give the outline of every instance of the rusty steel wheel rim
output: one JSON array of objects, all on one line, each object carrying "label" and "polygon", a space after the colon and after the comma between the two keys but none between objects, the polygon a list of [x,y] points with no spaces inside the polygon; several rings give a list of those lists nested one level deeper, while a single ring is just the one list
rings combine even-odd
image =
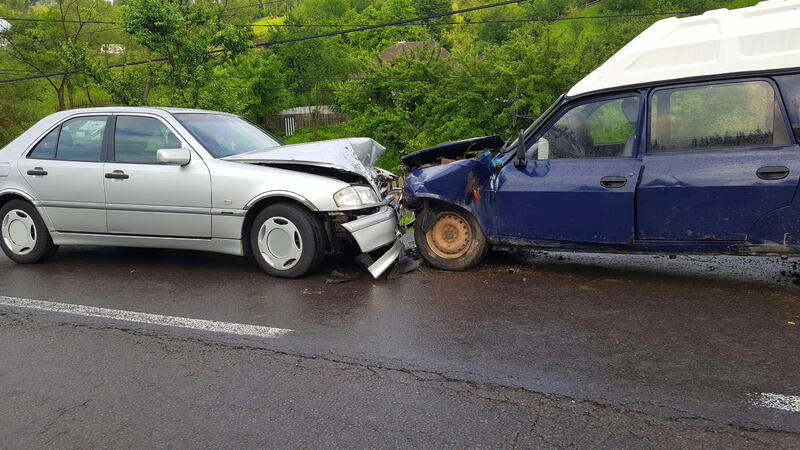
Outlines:
[{"label": "rusty steel wheel rim", "polygon": [[470,247],[472,240],[472,231],[469,222],[460,214],[453,212],[441,212],[436,223],[427,233],[426,237],[429,248],[438,256],[445,259],[456,259],[466,254]]}]

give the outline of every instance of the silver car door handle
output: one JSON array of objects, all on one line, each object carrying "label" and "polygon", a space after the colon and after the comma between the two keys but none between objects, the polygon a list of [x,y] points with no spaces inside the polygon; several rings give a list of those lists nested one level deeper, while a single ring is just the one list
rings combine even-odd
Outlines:
[{"label": "silver car door handle", "polygon": [[114,172],[108,173],[105,174],[105,178],[110,179],[117,179],[121,180],[128,179],[129,175],[125,174],[123,171],[119,170],[115,170]]},{"label": "silver car door handle", "polygon": [[41,167],[35,167],[34,169],[30,170],[27,171],[27,175],[34,176],[45,176],[49,173],[46,171]]}]

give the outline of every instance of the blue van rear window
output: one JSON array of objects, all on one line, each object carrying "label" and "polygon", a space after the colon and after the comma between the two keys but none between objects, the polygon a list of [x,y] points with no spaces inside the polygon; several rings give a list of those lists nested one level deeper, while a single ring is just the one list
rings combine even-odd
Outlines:
[{"label": "blue van rear window", "polygon": [[781,76],[776,78],[781,90],[784,101],[785,101],[789,117],[791,121],[794,134],[797,141],[800,142],[800,74]]}]

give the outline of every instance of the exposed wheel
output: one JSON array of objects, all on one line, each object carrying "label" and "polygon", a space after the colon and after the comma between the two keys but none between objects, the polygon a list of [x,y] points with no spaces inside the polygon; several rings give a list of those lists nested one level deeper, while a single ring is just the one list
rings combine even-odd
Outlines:
[{"label": "exposed wheel", "polygon": [[419,226],[414,228],[415,238],[421,256],[429,263],[435,267],[446,270],[457,271],[465,270],[480,262],[486,255],[488,248],[488,244],[478,222],[471,214],[458,210],[449,209],[424,211],[422,215],[428,217],[426,230]]},{"label": "exposed wheel", "polygon": [[43,221],[33,205],[23,200],[10,200],[0,210],[0,246],[5,254],[13,261],[23,264],[30,264],[39,262],[53,255],[57,248],[53,243],[50,235]]},{"label": "exposed wheel", "polygon": [[251,245],[256,260],[263,270],[273,276],[284,278],[300,278],[318,266],[324,256],[325,248],[325,233],[319,220],[307,210],[301,207],[286,203],[280,203],[269,206],[259,213],[254,222],[251,232]]}]

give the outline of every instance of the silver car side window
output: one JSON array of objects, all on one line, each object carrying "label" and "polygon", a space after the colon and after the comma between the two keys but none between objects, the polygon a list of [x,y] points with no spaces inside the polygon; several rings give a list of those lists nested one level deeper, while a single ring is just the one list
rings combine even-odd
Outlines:
[{"label": "silver car side window", "polygon": [[56,159],[60,160],[75,161],[89,161],[93,162],[101,160],[104,136],[107,121],[107,117],[103,116],[93,116],[91,117],[80,117],[68,120],[62,124],[56,151]]},{"label": "silver car side window", "polygon": [[29,154],[27,158],[38,159],[54,159],[56,154],[56,148],[60,131],[60,127],[56,127],[41,140],[39,142]]},{"label": "silver car side window", "polygon": [[159,120],[151,117],[137,116],[118,116],[116,120],[114,143],[114,161],[124,163],[136,163],[157,164],[157,151],[161,149],[173,149],[182,147],[180,140]]}]

